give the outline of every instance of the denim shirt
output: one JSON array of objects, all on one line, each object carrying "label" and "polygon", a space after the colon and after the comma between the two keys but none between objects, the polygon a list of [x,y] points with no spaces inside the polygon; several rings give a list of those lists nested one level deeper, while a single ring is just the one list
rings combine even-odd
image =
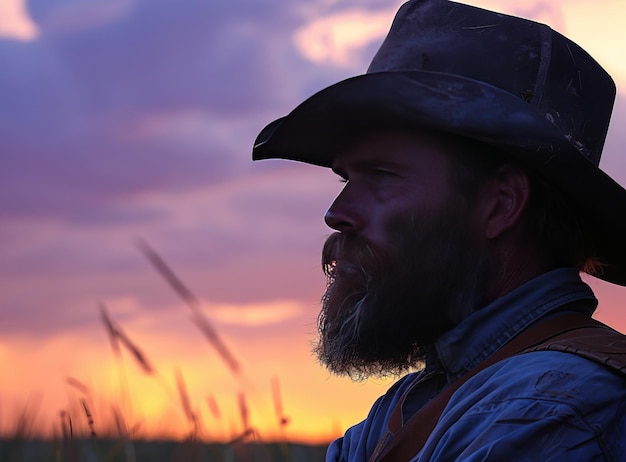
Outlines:
[{"label": "denim shirt", "polygon": [[[453,395],[423,448],[411,461],[597,461],[626,461],[626,377],[601,365],[572,354],[553,351],[540,351],[513,356],[488,367],[463,384]],[[348,429],[344,436],[331,443],[325,461],[366,462],[385,433],[387,421],[397,402],[408,388],[412,388],[402,408],[404,422],[440,391],[466,372],[473,368],[522,331],[537,321],[562,312],[580,312],[590,316],[598,305],[593,293],[574,269],[562,268],[544,274],[528,282],[464,319],[460,324],[440,337],[435,344],[435,352],[423,371],[407,375],[395,383],[372,407],[366,420]]]}]

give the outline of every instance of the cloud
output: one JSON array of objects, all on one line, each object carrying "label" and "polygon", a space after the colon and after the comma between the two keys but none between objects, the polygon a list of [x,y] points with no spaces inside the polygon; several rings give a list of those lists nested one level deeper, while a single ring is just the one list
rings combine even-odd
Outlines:
[{"label": "cloud", "polygon": [[0,37],[22,41],[34,40],[38,35],[38,29],[29,16],[25,7],[25,0],[5,0],[0,3]]},{"label": "cloud", "polygon": [[514,6],[512,14],[518,16],[526,18],[531,18],[535,21],[549,24],[553,29],[565,34],[565,21],[562,9],[560,5],[544,1],[540,1],[529,5],[521,5],[517,4]]},{"label": "cloud", "polygon": [[[134,198],[160,191],[191,191],[251,173],[250,148],[259,130],[269,121],[287,112],[312,92],[364,68],[370,56],[363,56],[373,37],[383,35],[382,2],[371,2],[372,13],[355,3],[252,1],[240,3],[160,0],[60,1],[30,0],[27,10],[38,31],[37,39],[26,42],[0,39],[0,57],[6,70],[0,75],[0,163],[0,206],[4,220],[27,219],[57,219],[80,226],[121,223],[125,220],[150,223],[168,212],[161,208],[139,209]],[[321,63],[303,41],[312,34],[320,41],[331,31],[356,19],[362,27],[376,18],[376,27],[353,39],[340,33],[328,60]],[[354,69],[336,68],[337,62],[348,59]],[[327,14],[321,23],[310,14],[313,10]],[[302,36],[297,44],[293,36]]]},{"label": "cloud", "polygon": [[295,42],[303,56],[317,64],[327,64],[340,67],[357,68],[363,66],[364,57],[362,52],[364,49],[369,52],[369,47],[373,42],[377,47],[388,32],[390,21],[396,10],[395,5],[393,8],[376,11],[369,11],[361,8],[357,9],[343,10],[314,20],[304,25],[296,31],[294,38]]},{"label": "cloud", "polygon": [[[5,320],[0,329],[43,335],[76,328],[94,322],[98,301],[134,298],[150,310],[167,310],[181,302],[133,245],[134,238],[143,237],[160,253],[192,291],[208,303],[219,305],[247,305],[279,298],[304,301],[313,311],[324,286],[319,264],[319,253],[327,230],[322,219],[325,209],[341,185],[331,173],[323,169],[287,162],[276,162],[277,167],[270,168],[265,164],[253,164],[260,169],[255,174],[189,191],[150,193],[119,204],[118,221],[106,221],[95,225],[102,211],[95,210],[91,225],[84,225],[51,219],[19,220],[4,223],[0,230],[3,257],[0,263],[0,278],[3,296],[0,313]],[[138,219],[132,211],[156,210],[151,219]]]},{"label": "cloud", "polygon": [[46,34],[66,34],[101,26],[113,23],[130,15],[138,2],[134,0],[119,0],[97,1],[66,0],[51,2],[45,2],[34,0],[29,0],[29,13],[34,16],[39,28]]},{"label": "cloud", "polygon": [[618,94],[615,104],[613,113],[600,163],[600,167],[610,176],[624,187],[626,187],[626,157],[624,153],[626,149],[626,134],[622,128],[626,123],[626,95],[622,94]]},{"label": "cloud", "polygon": [[300,316],[302,312],[300,305],[291,301],[274,301],[266,304],[238,305],[220,305],[212,307],[207,311],[211,318],[222,323],[250,327],[257,327],[280,323],[293,318]]},{"label": "cloud", "polygon": [[[238,5],[209,2],[138,1],[90,2],[67,0],[56,2],[30,1],[29,9],[41,33],[38,39],[30,42],[0,41],[0,57],[7,68],[0,76],[0,160],[4,167],[0,173],[0,204],[7,217],[53,217],[79,223],[95,219],[92,209],[104,210],[100,223],[109,215],[114,222],[119,217],[109,210],[127,198],[156,191],[191,190],[208,184],[223,182],[246,171],[250,163],[250,147],[259,129],[273,116],[278,116],[303,96],[303,87],[321,72],[300,57],[289,37],[299,21],[277,3]],[[304,78],[294,78],[292,71],[296,67]]]}]

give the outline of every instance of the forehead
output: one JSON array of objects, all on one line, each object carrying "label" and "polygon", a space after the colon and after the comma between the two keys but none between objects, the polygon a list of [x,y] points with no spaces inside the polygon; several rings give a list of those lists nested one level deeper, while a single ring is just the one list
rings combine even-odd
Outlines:
[{"label": "forehead", "polygon": [[463,150],[459,141],[444,134],[422,131],[409,131],[390,130],[373,132],[356,137],[339,149],[332,165],[333,170],[340,173],[346,169],[372,165],[394,165],[401,168],[421,170],[435,170],[439,168],[448,168],[450,162],[454,162],[454,155]]}]

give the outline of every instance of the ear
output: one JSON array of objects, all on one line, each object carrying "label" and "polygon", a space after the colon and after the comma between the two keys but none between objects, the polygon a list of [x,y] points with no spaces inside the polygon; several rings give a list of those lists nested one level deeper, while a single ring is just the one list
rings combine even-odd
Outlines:
[{"label": "ear", "polygon": [[527,174],[520,168],[506,163],[498,169],[497,173],[487,184],[481,194],[479,209],[480,217],[485,238],[491,240],[496,239],[514,228],[520,223],[530,197],[530,186]]}]

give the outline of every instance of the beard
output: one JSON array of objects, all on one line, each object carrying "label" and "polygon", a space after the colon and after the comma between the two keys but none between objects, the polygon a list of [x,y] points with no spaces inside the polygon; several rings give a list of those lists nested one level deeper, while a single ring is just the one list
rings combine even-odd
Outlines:
[{"label": "beard", "polygon": [[371,376],[396,376],[422,365],[437,338],[478,307],[484,299],[489,266],[485,251],[479,247],[468,231],[467,211],[452,208],[443,212],[436,218],[418,226],[415,218],[407,218],[393,222],[387,234],[392,245],[381,248],[354,234],[346,233],[334,233],[325,242],[322,257],[323,270],[328,278],[318,322],[318,337],[313,348],[317,357],[332,373],[348,376],[355,380],[362,380]]}]

